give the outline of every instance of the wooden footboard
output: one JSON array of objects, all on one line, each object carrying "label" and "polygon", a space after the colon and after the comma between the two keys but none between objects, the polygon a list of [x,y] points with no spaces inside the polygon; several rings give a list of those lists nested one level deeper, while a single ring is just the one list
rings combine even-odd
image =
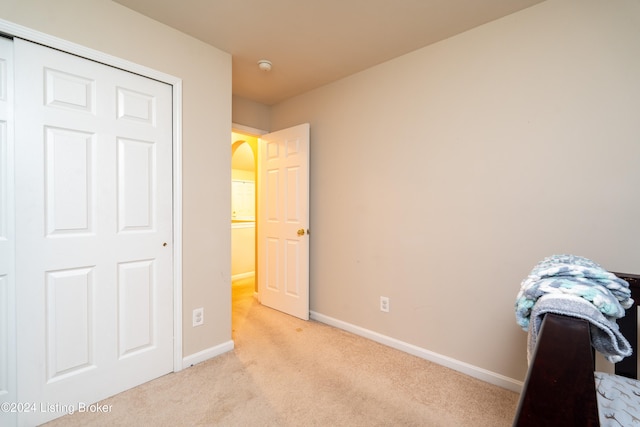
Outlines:
[{"label": "wooden footboard", "polygon": [[524,386],[513,426],[599,426],[594,377],[594,359],[590,340],[589,323],[585,320],[554,314],[547,314],[543,320],[542,327],[537,339],[537,344]]},{"label": "wooden footboard", "polygon": [[[590,325],[586,320],[554,314],[546,314],[543,320],[536,347],[524,385],[513,426],[600,426],[599,420],[594,375],[594,355],[590,338]],[[640,299],[640,276],[622,273],[614,273],[629,283],[635,304],[618,323],[621,331],[634,350],[634,356],[625,359],[616,365],[616,374],[637,379],[637,304]]]}]

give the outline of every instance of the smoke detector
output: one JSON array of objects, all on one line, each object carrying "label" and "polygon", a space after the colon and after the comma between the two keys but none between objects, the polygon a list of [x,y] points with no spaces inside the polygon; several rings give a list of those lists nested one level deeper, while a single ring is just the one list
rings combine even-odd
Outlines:
[{"label": "smoke detector", "polygon": [[258,62],[259,69],[266,72],[270,71],[272,67],[272,63],[268,60],[264,59],[260,60]]}]

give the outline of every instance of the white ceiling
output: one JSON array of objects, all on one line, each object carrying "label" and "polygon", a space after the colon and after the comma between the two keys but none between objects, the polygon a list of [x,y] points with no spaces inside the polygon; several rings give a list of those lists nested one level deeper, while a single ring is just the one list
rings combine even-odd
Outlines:
[{"label": "white ceiling", "polygon": [[[114,1],[212,45],[232,55],[233,94],[238,96],[269,105],[334,81],[417,49],[536,4],[544,0],[114,0]],[[260,71],[256,62],[261,59],[268,59],[274,64],[271,72]]]}]

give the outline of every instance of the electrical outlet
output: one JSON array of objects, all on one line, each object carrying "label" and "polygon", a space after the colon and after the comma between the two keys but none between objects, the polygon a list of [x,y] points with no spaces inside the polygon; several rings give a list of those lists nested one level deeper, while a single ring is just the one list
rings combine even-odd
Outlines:
[{"label": "electrical outlet", "polygon": [[380,299],[380,310],[383,312],[389,312],[390,308],[390,302],[388,297],[381,296]]},{"label": "electrical outlet", "polygon": [[199,326],[204,324],[204,309],[202,308],[198,308],[193,310],[192,317],[192,326],[194,327]]}]

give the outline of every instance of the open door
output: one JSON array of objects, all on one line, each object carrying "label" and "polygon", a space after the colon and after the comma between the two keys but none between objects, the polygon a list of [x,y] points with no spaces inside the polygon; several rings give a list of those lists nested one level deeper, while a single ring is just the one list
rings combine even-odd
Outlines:
[{"label": "open door", "polygon": [[258,292],[260,300],[264,305],[305,320],[309,318],[309,143],[309,124],[304,124],[265,135],[260,138],[258,170],[259,175],[257,248],[258,264]]}]

